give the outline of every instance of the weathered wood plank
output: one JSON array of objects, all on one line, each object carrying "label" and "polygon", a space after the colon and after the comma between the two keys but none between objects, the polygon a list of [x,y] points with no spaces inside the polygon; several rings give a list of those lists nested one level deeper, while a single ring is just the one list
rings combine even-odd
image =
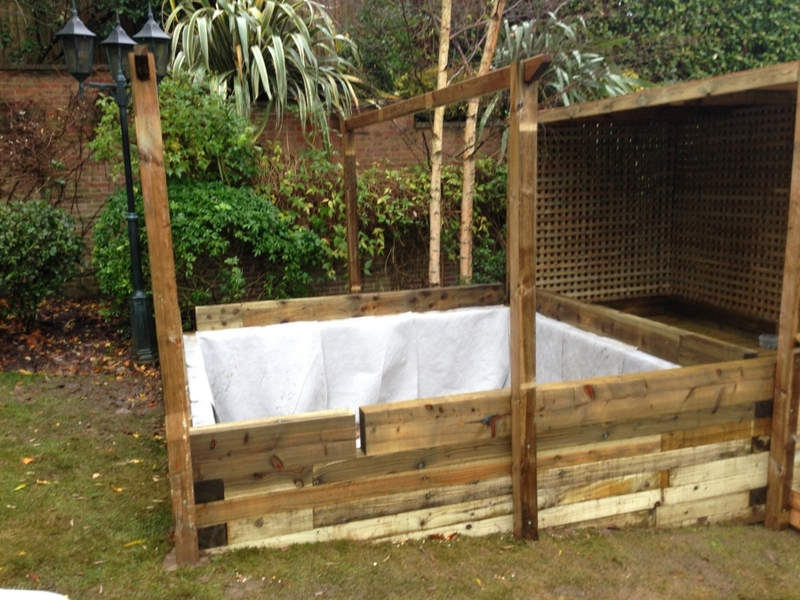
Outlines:
[{"label": "weathered wood plank", "polygon": [[450,466],[401,473],[352,482],[348,481],[263,494],[254,494],[200,505],[196,508],[198,525],[205,526],[277,512],[284,512],[306,508],[315,508],[349,500],[423,489],[451,486],[498,477],[509,473],[509,460],[472,463],[458,468]]},{"label": "weathered wood plank", "polygon": [[244,547],[282,547],[292,544],[338,540],[342,539],[359,540],[373,540],[389,538],[396,536],[404,539],[419,536],[426,537],[442,530],[455,532],[463,529],[470,530],[479,522],[509,516],[511,511],[511,501],[509,496],[498,497],[435,508],[424,509],[410,512],[318,528],[311,530],[264,539],[249,541],[235,545],[227,545],[226,550]]},{"label": "weathered wood plank", "polygon": [[483,461],[489,459],[501,459],[510,460],[510,436],[490,438],[465,444],[445,445],[432,448],[423,448],[372,456],[366,456],[362,454],[352,459],[318,464],[313,467],[313,478],[320,484],[324,484],[345,481],[353,481],[376,476],[396,474],[400,472],[452,465],[461,465],[474,461]]},{"label": "weathered wood plank", "polygon": [[505,475],[501,477],[454,486],[443,487],[362,499],[333,504],[314,509],[314,524],[316,528],[431,508],[452,505],[484,499],[505,496],[511,497],[511,476]]},{"label": "weathered wood plank", "polygon": [[[198,331],[302,321],[318,321],[393,314],[405,312],[421,312],[469,307],[489,306],[502,304],[506,295],[501,284],[487,284],[365,294],[355,294],[242,303],[241,305],[225,305],[197,307],[197,323]],[[241,311],[240,320],[234,320],[225,316],[237,310]]]},{"label": "weathered wood plank", "polygon": [[661,479],[661,472],[644,473],[596,481],[586,485],[574,486],[566,486],[562,488],[550,488],[540,490],[538,496],[539,510],[544,510],[552,507],[603,499],[615,496],[623,496],[651,490],[660,489]]},{"label": "weathered wood plank", "polygon": [[346,229],[349,293],[356,294],[361,292],[361,267],[358,242],[359,230],[357,191],[356,154],[355,136],[352,130],[349,131],[343,126],[344,166],[344,192],[346,219]]},{"label": "weathered wood plank", "polygon": [[233,304],[202,306],[195,306],[195,316],[198,331],[210,331],[215,330],[239,328],[244,326],[243,315],[243,307],[242,303],[231,303]]},{"label": "weathered wood plank", "polygon": [[642,492],[620,496],[615,496],[547,508],[539,511],[539,524],[541,528],[553,527],[577,523],[591,519],[611,517],[628,513],[633,513],[654,508],[661,500],[661,489],[655,489]]},{"label": "weathered wood plank", "polygon": [[[800,356],[796,347],[796,340],[800,323],[800,204],[800,101],[796,100],[794,135],[787,231],[778,337],[773,416],[765,523],[769,528],[778,529],[785,527],[788,523],[793,467],[796,445],[795,434],[797,430],[800,405]],[[795,88],[800,94],[800,63],[793,63],[798,83]]]},{"label": "weathered wood plank", "polygon": [[548,292],[540,289],[537,294],[537,310],[546,316],[599,335],[610,337],[634,346],[643,351],[668,361],[687,366],[755,357],[757,353],[750,349],[660,323],[632,314],[628,314],[603,306],[590,304]]},{"label": "weathered wood plank", "polygon": [[749,509],[750,491],[741,491],[735,493],[677,504],[659,506],[656,510],[656,523],[657,527],[674,526],[685,526],[725,520],[733,514]]},{"label": "weathered wood plank", "polygon": [[540,490],[570,486],[588,485],[595,481],[649,472],[668,470],[747,454],[751,452],[751,441],[746,439],[716,444],[637,456],[612,459],[600,462],[553,469],[541,470],[538,476],[538,484]]},{"label": "weathered wood plank", "polygon": [[[759,473],[766,477],[767,463],[767,451],[701,464],[681,467],[671,470],[670,475],[670,487],[678,487],[715,480],[726,480],[741,474],[754,473]],[[753,489],[766,486],[765,482],[748,489]]]},{"label": "weathered wood plank", "polygon": [[798,82],[797,63],[788,63],[780,65],[723,75],[707,79],[663,87],[658,87],[631,94],[541,111],[539,122],[547,123],[587,117],[676,103],[680,104],[713,96],[718,96],[767,87],[786,86]]},{"label": "weathered wood plank", "polygon": [[[416,97],[389,105],[379,110],[358,114],[346,120],[343,125],[343,130],[349,131],[439,107],[468,100],[472,98],[503,90],[508,88],[511,67],[506,67],[481,76],[477,76],[435,91],[429,92]],[[547,54],[526,59],[523,64],[524,80],[528,82],[539,77],[550,64],[550,58]]]},{"label": "weathered wood plank", "polygon": [[309,531],[313,528],[313,512],[310,508],[289,512],[259,516],[247,519],[233,520],[227,523],[227,533],[228,545],[234,546],[267,538]]},{"label": "weathered wood plank", "polygon": [[189,433],[191,419],[183,349],[183,334],[178,300],[163,153],[163,144],[153,57],[144,46],[137,46],[135,52],[130,54],[130,72],[136,74],[132,81],[133,98],[137,107],[135,123],[139,156],[140,178],[143,199],[152,277],[153,295],[165,409],[165,424],[167,443],[176,557],[179,564],[193,563],[198,560],[198,541],[194,510],[195,505]]},{"label": "weathered wood plank", "polygon": [[[767,452],[721,461],[704,465],[700,468],[696,467],[695,481],[688,483],[684,482],[692,477],[684,477],[680,469],[670,472],[670,486],[663,490],[664,505],[679,504],[711,498],[733,493],[753,490],[765,487],[767,480]],[[739,471],[732,470],[736,464],[741,467]]]},{"label": "weathered wood plank", "polygon": [[360,407],[361,446],[368,456],[442,445],[467,443],[510,435],[510,389],[447,396],[435,398],[366,406]]},{"label": "weathered wood plank", "polygon": [[602,461],[617,458],[621,458],[648,454],[661,451],[662,440],[661,435],[651,435],[643,437],[628,439],[621,441],[612,440],[569,447],[560,447],[556,449],[540,450],[537,454],[537,469],[543,469],[558,468]]},{"label": "weathered wood plank", "polygon": [[514,535],[534,540],[538,538],[536,477],[536,427],[534,420],[536,401],[535,375],[536,371],[536,250],[537,136],[538,82],[526,83],[522,65],[514,63],[510,72],[510,102],[508,164],[508,233],[507,251],[509,259],[510,351],[512,464]]},{"label": "weathered wood plank", "polygon": [[771,434],[771,418],[762,418],[738,421],[685,430],[673,431],[663,434],[662,441],[662,450],[670,450],[739,439],[758,437]]},{"label": "weathered wood plank", "polygon": [[[541,451],[601,442],[624,442],[630,439],[657,434],[661,435],[682,430],[692,430],[698,427],[710,427],[754,420],[755,408],[754,404],[721,407],[717,410],[691,411],[676,413],[669,413],[650,418],[630,421],[601,423],[538,432],[537,445]],[[730,439],[742,439],[749,436],[737,436]],[[710,443],[716,443],[713,439]]]},{"label": "weathered wood plank", "polygon": [[536,418],[540,431],[600,423],[609,423],[651,418],[660,415],[706,410],[714,412],[722,407],[753,403],[771,399],[773,388],[772,362],[769,358],[720,365],[715,369],[699,368],[662,371],[642,374],[632,374],[566,383],[554,383],[540,386],[538,390],[539,405]]}]

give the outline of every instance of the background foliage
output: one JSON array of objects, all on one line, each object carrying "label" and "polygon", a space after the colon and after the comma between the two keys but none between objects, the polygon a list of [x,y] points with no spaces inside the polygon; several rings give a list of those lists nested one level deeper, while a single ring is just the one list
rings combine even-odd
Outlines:
[{"label": "background foliage", "polygon": [[[168,177],[207,181],[220,180],[233,184],[247,183],[257,174],[260,148],[253,143],[253,127],[249,121],[236,113],[232,105],[224,95],[211,93],[206,84],[193,82],[186,76],[177,75],[166,79],[159,85],[159,108],[161,116],[165,167]],[[96,159],[107,161],[115,178],[119,180],[123,170],[118,106],[110,96],[100,95],[97,101],[101,119],[95,128],[95,137],[89,144]],[[135,128],[130,127],[133,169],[138,174],[138,153],[136,149]]]},{"label": "background foliage", "polygon": [[800,4],[794,0],[647,0],[573,0],[563,9],[572,14],[584,14],[590,29],[601,39],[625,38],[623,43],[613,48],[610,55],[613,60],[637,72],[645,79],[660,83],[700,78],[799,59],[800,55]]},{"label": "background foliage", "polygon": [[[179,300],[185,324],[193,319],[190,309],[197,305],[269,298],[299,297],[308,294],[313,272],[319,270],[322,255],[318,237],[306,229],[296,227],[271,204],[248,188],[236,188],[217,182],[172,181],[169,185],[169,200]],[[92,259],[101,291],[112,298],[112,311],[123,311],[132,289],[130,278],[130,254],[125,216],[126,197],[123,189],[111,196],[94,230],[95,243]],[[143,264],[146,288],[150,288],[150,273],[141,195],[137,193],[136,204],[142,238]]]},{"label": "background foliage", "polygon": [[6,305],[0,304],[0,313],[9,312],[21,318],[27,329],[32,329],[36,321],[37,308],[43,299],[57,294],[63,284],[74,275],[82,255],[83,245],[81,236],[76,232],[74,221],[63,211],[43,201],[14,202],[0,206],[0,298],[5,299]]}]

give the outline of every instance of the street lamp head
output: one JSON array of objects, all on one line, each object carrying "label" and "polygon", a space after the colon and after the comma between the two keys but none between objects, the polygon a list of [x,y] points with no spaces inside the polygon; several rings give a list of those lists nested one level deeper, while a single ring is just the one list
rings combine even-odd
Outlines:
[{"label": "street lamp head", "polygon": [[126,80],[130,81],[130,69],[128,55],[133,49],[136,44],[134,40],[130,38],[121,26],[119,16],[119,13],[116,14],[116,25],[108,37],[99,44],[106,48],[110,68],[112,77],[117,78],[121,68],[123,74]]},{"label": "street lamp head", "polygon": [[92,66],[95,34],[88,29],[77,15],[77,9],[73,0],[72,9],[72,17],[63,29],[56,34],[61,43],[63,53],[65,57],[67,70],[81,84],[91,73]]},{"label": "street lamp head", "polygon": [[142,44],[147,45],[149,50],[154,56],[154,60],[157,73],[157,81],[159,82],[165,77],[170,58],[171,41],[171,37],[162,30],[153,18],[152,8],[148,5],[148,19],[143,28],[138,33],[133,36],[136,41]]}]

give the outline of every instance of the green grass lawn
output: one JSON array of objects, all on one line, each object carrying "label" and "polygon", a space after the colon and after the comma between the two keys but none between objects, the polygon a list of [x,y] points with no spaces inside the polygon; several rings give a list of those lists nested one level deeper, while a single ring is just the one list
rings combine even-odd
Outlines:
[{"label": "green grass lawn", "polygon": [[169,487],[160,406],[148,407],[129,395],[127,382],[105,377],[47,377],[0,374],[0,588],[47,589],[73,598],[219,599],[234,598],[553,598],[800,598],[800,536],[795,531],[771,532],[761,526],[711,527],[678,530],[570,531],[543,532],[540,542],[528,543],[498,536],[476,539],[410,541],[404,544],[368,544],[349,542],[296,546],[279,550],[246,550],[210,557],[198,566],[168,571],[161,564],[171,549]]}]

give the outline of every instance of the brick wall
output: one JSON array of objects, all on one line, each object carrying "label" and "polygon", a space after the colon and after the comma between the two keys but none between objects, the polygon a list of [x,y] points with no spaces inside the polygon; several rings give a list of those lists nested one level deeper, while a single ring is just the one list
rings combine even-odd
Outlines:
[{"label": "brick wall", "polygon": [[[413,117],[407,117],[356,131],[356,150],[359,169],[377,163],[391,167],[404,167],[427,163],[431,132],[429,127],[415,124]],[[66,106],[77,95],[78,85],[66,72],[52,67],[0,68],[0,102],[36,102],[51,117]],[[88,161],[65,192],[64,206],[70,210],[84,230],[88,230],[94,218],[99,214],[107,197],[115,187],[104,164]],[[275,120],[271,117],[260,139],[279,141],[286,153],[296,154],[308,146],[308,142],[299,121],[292,115],[287,115],[279,128],[275,128]],[[463,125],[446,123],[443,144],[444,161],[451,162],[459,160],[463,145]],[[68,292],[75,295],[95,294],[97,288],[88,265],[69,287]],[[500,135],[496,129],[485,134],[481,153],[496,154],[500,144]],[[65,152],[74,154],[79,150],[80,136],[76,132],[69,138]],[[87,114],[91,112],[97,91],[87,87],[85,103]],[[341,157],[341,136],[334,130],[331,141],[334,149]],[[418,280],[425,281],[427,268],[423,259]],[[374,286],[381,287],[390,284],[375,276]],[[258,123],[264,114],[255,110],[253,120]],[[99,72],[98,79],[108,78],[107,73]],[[3,171],[0,157],[0,177],[6,176]],[[91,238],[87,235],[87,245],[91,245]]]}]

